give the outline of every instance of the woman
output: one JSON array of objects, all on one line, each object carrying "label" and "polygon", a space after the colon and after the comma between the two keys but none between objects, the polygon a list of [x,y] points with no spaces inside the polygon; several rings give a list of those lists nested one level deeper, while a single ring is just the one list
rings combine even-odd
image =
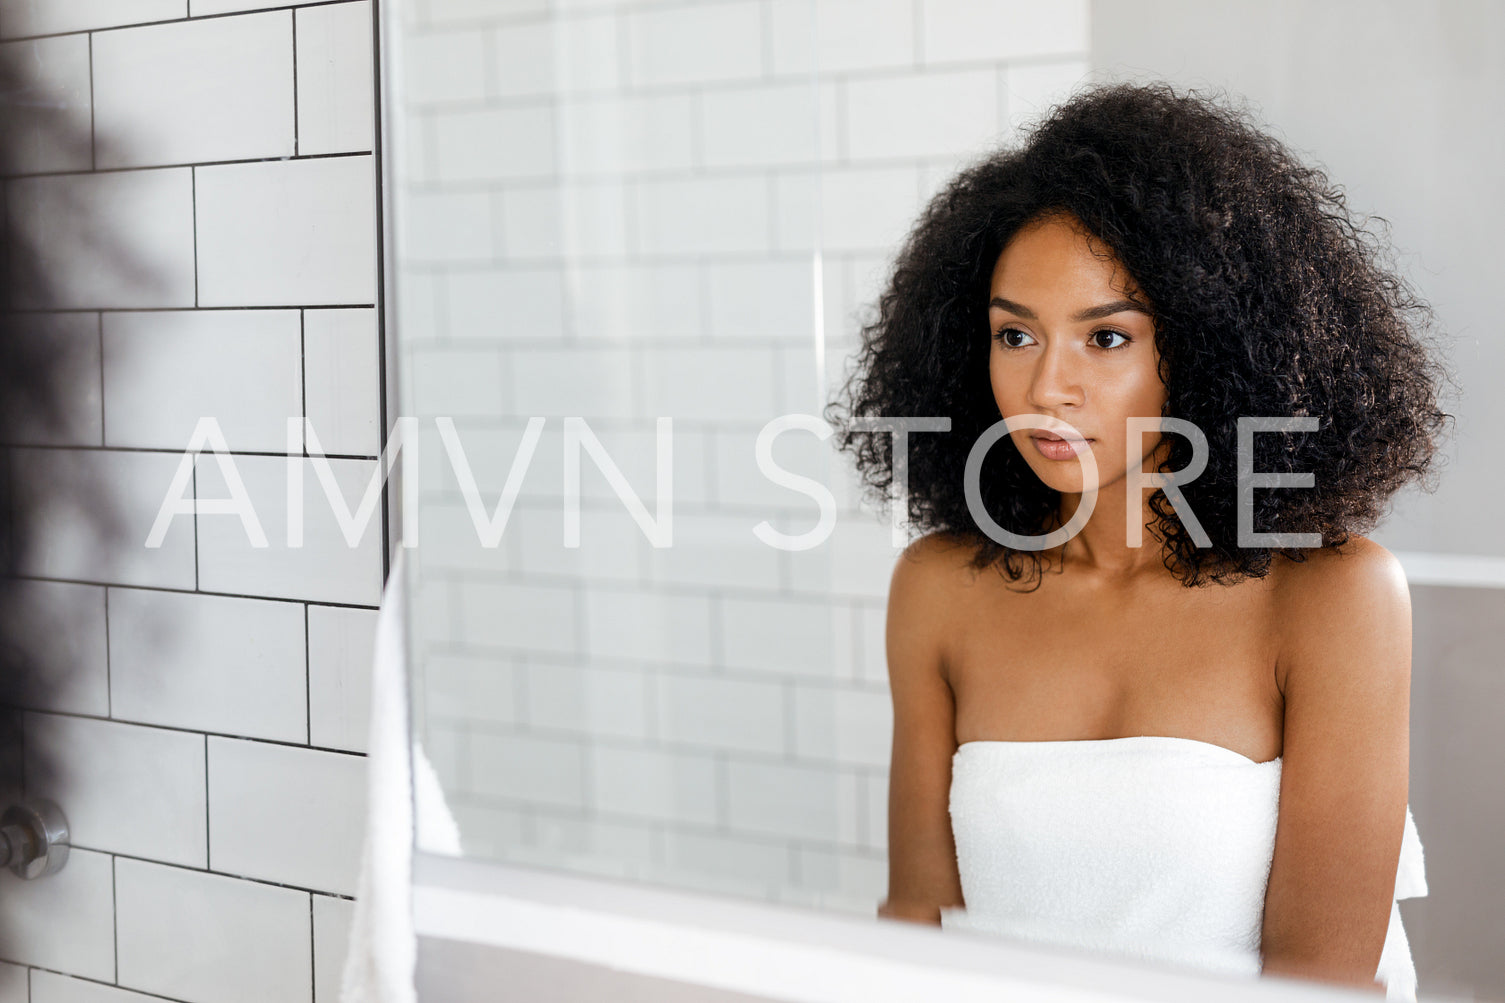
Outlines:
[{"label": "woman", "polygon": [[[1386,989],[1393,998],[1414,998],[1415,975],[1394,899],[1425,892],[1419,844],[1407,805],[1411,605],[1397,559],[1361,534],[1377,524],[1392,493],[1429,471],[1447,415],[1436,406],[1445,372],[1422,341],[1431,313],[1389,266],[1380,243],[1349,219],[1341,192],[1235,109],[1162,84],[1097,86],[1050,112],[1021,143],[968,167],[930,202],[900,253],[846,390],[827,416],[948,416],[950,431],[909,437],[907,514],[926,534],[907,548],[891,578],[886,639],[895,715],[889,810],[890,889],[879,915],[1106,950],[1237,974],[1278,973]],[[849,430],[837,437],[880,500],[895,481],[891,439]],[[967,457],[1000,420],[1007,433],[989,448],[970,489],[988,521],[969,509]],[[1246,429],[1240,486],[1240,418],[1304,418],[1280,431]],[[1169,492],[1150,478],[1182,471]]]}]

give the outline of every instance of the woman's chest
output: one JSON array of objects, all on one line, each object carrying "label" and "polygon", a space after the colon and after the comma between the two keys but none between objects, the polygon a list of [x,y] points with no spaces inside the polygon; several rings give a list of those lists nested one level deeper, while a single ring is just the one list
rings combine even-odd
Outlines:
[{"label": "woman's chest", "polygon": [[1047,581],[1034,593],[1010,592],[984,574],[959,592],[944,657],[955,702],[957,743],[975,740],[1041,741],[1159,735],[1197,739],[1230,748],[1262,763],[1282,753],[1284,705],[1274,674],[1279,642],[1273,581],[1251,579],[1237,585],[1189,589],[1176,582],[1136,588],[1092,588]]}]

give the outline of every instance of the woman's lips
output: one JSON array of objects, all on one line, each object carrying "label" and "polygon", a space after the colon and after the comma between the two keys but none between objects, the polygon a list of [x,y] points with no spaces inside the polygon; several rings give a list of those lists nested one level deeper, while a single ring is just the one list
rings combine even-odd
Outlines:
[{"label": "woman's lips", "polygon": [[1032,432],[1030,437],[1041,455],[1051,460],[1069,460],[1088,450],[1093,439],[1067,439],[1051,433],[1043,432]]}]

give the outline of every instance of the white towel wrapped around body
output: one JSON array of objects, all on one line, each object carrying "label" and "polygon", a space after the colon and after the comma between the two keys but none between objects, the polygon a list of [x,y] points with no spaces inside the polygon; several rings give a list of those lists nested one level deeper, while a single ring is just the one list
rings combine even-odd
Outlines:
[{"label": "white towel wrapped around body", "polygon": [[[1281,758],[1261,764],[1227,748],[1195,740],[1160,736],[1132,736],[1118,739],[1032,742],[984,741],[963,743],[954,754],[950,809],[965,907],[941,910],[943,929],[962,929],[1196,967],[1236,975],[1258,975],[1265,894],[1271,867],[1278,812]],[[1390,923],[1376,977],[1386,986],[1386,1000],[1415,1000],[1416,974],[1397,905],[1392,902]],[[1408,805],[1394,899],[1427,895],[1422,848]]]}]

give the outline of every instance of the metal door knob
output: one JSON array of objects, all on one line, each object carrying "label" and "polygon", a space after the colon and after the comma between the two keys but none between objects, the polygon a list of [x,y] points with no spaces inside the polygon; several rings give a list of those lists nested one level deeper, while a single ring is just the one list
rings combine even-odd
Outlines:
[{"label": "metal door knob", "polygon": [[33,800],[7,808],[0,817],[0,866],[6,866],[23,879],[33,879],[57,872],[67,863],[69,834],[65,817],[56,803],[44,800]]}]

